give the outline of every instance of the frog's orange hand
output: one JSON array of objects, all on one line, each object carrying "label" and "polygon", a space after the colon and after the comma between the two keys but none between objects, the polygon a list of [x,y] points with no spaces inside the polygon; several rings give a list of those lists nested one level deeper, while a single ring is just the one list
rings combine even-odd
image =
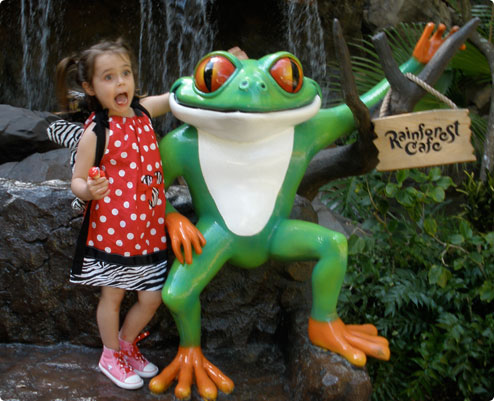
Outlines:
[{"label": "frog's orange hand", "polygon": [[227,394],[231,393],[234,388],[234,383],[217,368],[204,357],[200,347],[179,347],[177,355],[170,365],[163,370],[160,374],[152,379],[149,384],[150,390],[154,393],[162,393],[170,386],[174,379],[179,379],[175,389],[175,396],[179,399],[186,399],[190,397],[191,393],[191,386],[195,378],[199,393],[204,400],[215,400],[217,397],[217,388]]},{"label": "frog's orange hand", "polygon": [[172,249],[177,259],[183,264],[185,255],[185,263],[191,265],[193,260],[192,253],[192,245],[197,254],[202,254],[202,247],[206,244],[206,240],[197,228],[184,216],[177,212],[173,212],[166,215],[166,224],[172,245]]},{"label": "frog's orange hand", "polygon": [[[435,23],[429,22],[426,26],[420,38],[417,43],[413,52],[413,56],[419,61],[424,64],[428,63],[439,48],[444,42],[448,38],[453,34],[459,30],[459,26],[454,26],[451,30],[447,37],[443,37],[447,27],[443,24],[439,24],[436,32],[431,36],[435,27]],[[462,50],[466,49],[464,43],[460,48]]]},{"label": "frog's orange hand", "polygon": [[366,365],[367,355],[383,360],[389,360],[390,356],[389,344],[387,340],[383,337],[378,336],[376,327],[370,324],[360,325],[345,325],[339,318],[331,322],[321,322],[310,318],[308,328],[310,340],[313,344],[337,353],[341,355],[351,363],[357,366],[362,367]]}]

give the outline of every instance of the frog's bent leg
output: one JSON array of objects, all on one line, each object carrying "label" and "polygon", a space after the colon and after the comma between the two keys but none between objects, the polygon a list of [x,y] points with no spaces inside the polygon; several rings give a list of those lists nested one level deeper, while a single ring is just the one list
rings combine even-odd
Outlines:
[{"label": "frog's bent leg", "polygon": [[337,315],[336,307],[339,294],[342,285],[347,264],[347,240],[341,233],[335,232],[315,224],[296,220],[286,220],[280,224],[276,232],[271,245],[271,254],[276,258],[283,260],[318,260],[312,272],[312,308],[308,326],[309,338],[313,344],[340,354],[353,364],[357,366],[364,366],[366,362],[366,354],[381,359],[388,360],[390,355],[388,342],[385,338],[377,336],[377,329],[372,325],[345,325]]},{"label": "frog's bent leg", "polygon": [[202,291],[231,256],[232,237],[216,223],[200,220],[197,225],[207,242],[200,255],[194,254],[192,265],[183,265],[175,260],[162,292],[163,300],[171,312],[176,323],[180,337],[180,345],[175,359],[157,376],[153,378],[149,384],[150,390],[155,393],[160,393],[164,391],[172,384],[173,380],[178,380],[175,390],[175,396],[179,399],[189,398],[191,393],[191,386],[195,379],[201,397],[207,400],[214,400],[217,396],[217,388],[226,393],[233,391],[234,385],[232,381],[204,357],[200,345],[201,316],[200,295]]}]

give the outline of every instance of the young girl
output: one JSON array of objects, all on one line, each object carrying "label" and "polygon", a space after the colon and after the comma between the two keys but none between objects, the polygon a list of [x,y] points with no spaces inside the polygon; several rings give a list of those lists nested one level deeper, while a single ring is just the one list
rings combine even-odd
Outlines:
[{"label": "young girl", "polygon": [[[70,282],[101,287],[101,296],[97,309],[97,321],[103,345],[103,351],[99,363],[100,370],[121,388],[136,389],[143,385],[142,377],[153,377],[159,369],[141,355],[136,343],[148,334],[139,335],[161,304],[161,289],[164,283],[167,263],[165,226],[168,230],[175,256],[183,263],[182,246],[184,250],[186,263],[192,262],[192,245],[198,254],[206,242],[199,231],[182,215],[173,212],[165,217],[165,194],[161,161],[156,138],[150,119],[170,111],[167,94],[137,98],[135,92],[135,69],[130,49],[122,40],[101,42],[82,52],[79,57],[70,57],[62,60],[57,67],[57,95],[63,106],[68,107],[68,82],[75,82],[85,91],[87,103],[93,112],[85,124],[85,130],[78,146],[71,187],[77,197],[88,202],[70,277]],[[119,331],[119,310],[126,290],[137,290],[138,300],[128,312]],[[95,165],[100,167],[91,178],[90,170]]]}]

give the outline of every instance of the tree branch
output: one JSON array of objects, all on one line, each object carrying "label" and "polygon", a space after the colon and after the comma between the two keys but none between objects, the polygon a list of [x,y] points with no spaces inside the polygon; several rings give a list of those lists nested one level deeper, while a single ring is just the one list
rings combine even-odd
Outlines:
[{"label": "tree branch", "polygon": [[[354,144],[326,149],[318,153],[310,163],[298,191],[301,195],[311,199],[316,195],[320,186],[335,179],[365,174],[375,168],[377,164],[377,150],[373,143],[375,135],[369,111],[359,98],[355,85],[348,48],[343,37],[339,21],[334,19],[333,32],[337,56],[340,61],[341,70],[342,88],[345,102],[353,112],[357,128],[359,132],[358,139]],[[391,114],[398,114],[412,111],[415,105],[426,93],[422,88],[409,80],[401,72],[393,57],[385,36],[379,33],[373,39],[386,76],[392,88]],[[454,34],[450,36],[438,50],[421,72],[418,77],[430,85],[434,85],[455,53],[477,27],[479,20],[475,17]]]}]

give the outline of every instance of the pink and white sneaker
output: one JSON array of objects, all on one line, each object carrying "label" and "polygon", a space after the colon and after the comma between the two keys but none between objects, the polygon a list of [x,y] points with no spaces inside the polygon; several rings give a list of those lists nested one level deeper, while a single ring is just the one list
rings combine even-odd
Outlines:
[{"label": "pink and white sneaker", "polygon": [[113,383],[122,388],[131,390],[141,388],[144,383],[141,377],[136,374],[126,360],[122,351],[115,351],[109,348],[103,347],[103,351],[99,363],[99,368]]},{"label": "pink and white sneaker", "polygon": [[120,344],[120,348],[122,352],[125,356],[127,362],[133,369],[135,373],[144,378],[150,378],[155,376],[158,372],[158,367],[149,361],[142,355],[137,346],[137,342],[149,336],[149,332],[146,332],[139,335],[132,343],[119,339]]}]

